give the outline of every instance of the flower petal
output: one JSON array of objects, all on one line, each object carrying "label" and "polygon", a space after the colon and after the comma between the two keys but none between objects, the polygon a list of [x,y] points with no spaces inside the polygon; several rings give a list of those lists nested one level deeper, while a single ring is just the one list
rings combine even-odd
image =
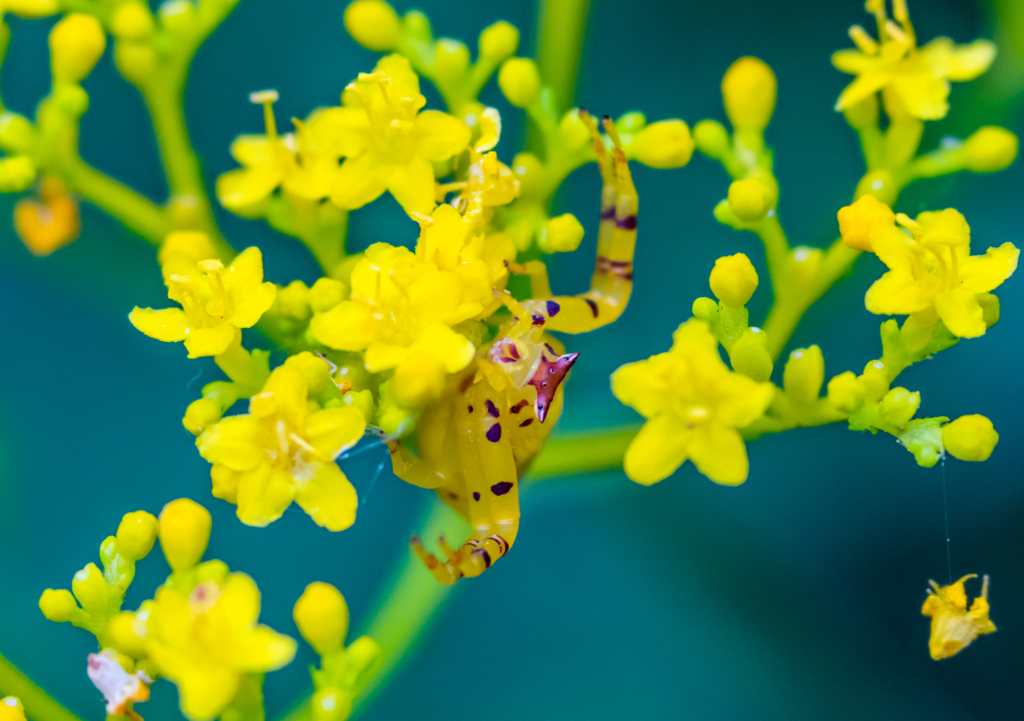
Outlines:
[{"label": "flower petal", "polygon": [[331,200],[339,207],[350,210],[358,208],[376,199],[387,189],[389,179],[393,171],[393,166],[387,164],[373,153],[369,152],[354,158],[349,158],[344,161],[337,172],[331,192]]},{"label": "flower petal", "polygon": [[241,209],[251,206],[269,196],[280,185],[284,174],[282,168],[274,163],[251,168],[228,171],[217,178],[215,190],[218,199],[224,207],[230,210]]},{"label": "flower petal", "polygon": [[842,72],[855,75],[859,75],[865,73],[878,67],[880,63],[877,56],[868,55],[858,50],[850,49],[845,49],[834,52],[831,57],[831,62],[836,69]]},{"label": "flower petal", "polygon": [[666,411],[671,403],[671,394],[667,382],[670,377],[674,363],[669,353],[661,353],[644,360],[621,366],[611,375],[611,384],[612,392],[619,401],[633,408],[647,419]]},{"label": "flower petal", "polygon": [[215,608],[217,614],[222,616],[224,621],[231,626],[242,632],[257,622],[260,611],[260,592],[254,580],[246,574],[237,572],[230,575],[217,601]]},{"label": "flower petal", "polygon": [[266,626],[259,625],[236,639],[230,650],[231,661],[235,667],[247,672],[260,673],[276,670],[288,664],[294,657],[298,647],[295,640]]},{"label": "flower petal", "polygon": [[455,373],[467,367],[472,360],[475,353],[475,347],[471,341],[448,326],[439,324],[433,324],[424,329],[416,343],[415,347],[418,352],[425,352],[442,363],[447,373]]},{"label": "flower petal", "polygon": [[196,445],[202,458],[213,464],[222,465],[234,471],[248,471],[258,466],[263,460],[264,447],[263,438],[264,428],[260,419],[250,415],[237,415],[224,418],[200,435],[196,440]]},{"label": "flower petal", "polygon": [[245,473],[240,481],[237,497],[237,517],[246,525],[262,527],[280,518],[291,503],[297,490],[291,476],[284,472],[274,470],[267,464],[262,464],[254,469]]},{"label": "flower petal", "polygon": [[999,286],[1014,273],[1017,267],[1020,251],[1011,243],[1007,242],[997,248],[989,248],[984,256],[971,256],[962,263],[959,274],[961,282],[961,288],[972,293],[980,293],[989,292]]},{"label": "flower petal", "polygon": [[387,188],[409,215],[416,212],[429,215],[436,205],[435,198],[435,183],[432,164],[423,156],[414,156],[408,165],[396,167],[387,184]]},{"label": "flower petal", "polygon": [[332,349],[355,351],[366,349],[374,338],[374,328],[368,307],[352,301],[347,301],[324,313],[316,313],[310,323],[310,329],[315,339]]},{"label": "flower petal", "polygon": [[319,525],[333,531],[340,531],[349,527],[354,523],[358,501],[355,490],[344,474],[333,462],[314,464],[312,477],[307,481],[295,500],[311,517]]},{"label": "flower petal", "polygon": [[242,165],[247,167],[269,163],[274,159],[274,146],[266,135],[240,135],[231,143],[229,151],[233,158]]},{"label": "flower petal", "polygon": [[945,77],[952,81],[967,81],[976,78],[989,68],[996,55],[996,46],[988,40],[980,39],[968,44],[956,45],[948,38],[935,38],[920,50],[926,56],[936,75]]},{"label": "flower petal", "polygon": [[631,480],[644,485],[651,485],[673,474],[687,459],[692,432],[686,429],[683,423],[669,414],[664,414],[650,420],[645,424],[630,444],[625,454],[624,467],[626,474]]},{"label": "flower petal", "polygon": [[842,91],[835,106],[835,110],[839,111],[851,106],[878,91],[891,81],[891,74],[880,71],[874,71],[861,74]]},{"label": "flower petal", "polygon": [[240,339],[240,331],[230,323],[225,322],[209,328],[189,328],[185,342],[185,346],[189,353],[188,358],[194,358],[219,355],[224,352],[236,339]]},{"label": "flower petal", "polygon": [[874,314],[893,315],[899,315],[908,314],[924,310],[931,305],[930,300],[910,273],[894,270],[886,273],[869,288],[865,296],[865,308]]},{"label": "flower petal", "polygon": [[893,80],[893,88],[908,113],[915,117],[926,120],[935,120],[944,118],[949,109],[948,98],[950,89],[949,83],[945,78],[933,76],[929,73],[906,73],[896,75]]},{"label": "flower petal", "polygon": [[435,161],[443,161],[460,152],[467,147],[470,139],[470,130],[461,120],[446,113],[434,110],[425,110],[416,117],[415,126],[419,136],[418,153],[428,160]]},{"label": "flower petal", "polygon": [[237,693],[240,680],[240,673],[229,667],[197,665],[181,676],[172,679],[178,686],[181,712],[192,721],[207,721],[216,717],[225,709]]},{"label": "flower petal", "polygon": [[175,342],[185,340],[188,333],[189,319],[182,309],[173,308],[160,310],[146,309],[135,307],[129,315],[130,322],[139,330],[148,336],[166,342]]},{"label": "flower petal", "polygon": [[743,439],[737,431],[722,424],[712,423],[692,433],[689,449],[690,457],[701,473],[717,483],[725,485],[739,485],[748,478],[748,460]]},{"label": "flower petal", "polygon": [[365,151],[369,143],[370,122],[366,110],[360,107],[332,107],[315,112],[309,119],[307,127],[311,143],[321,152],[333,158],[358,156]]},{"label": "flower petal", "polygon": [[986,328],[983,318],[983,311],[974,293],[962,289],[958,289],[938,294],[934,299],[935,308],[943,322],[952,334],[960,338],[972,338],[984,335]]},{"label": "flower petal", "polygon": [[322,457],[333,460],[344,450],[356,444],[363,435],[366,427],[366,420],[360,410],[353,406],[345,406],[317,411],[309,415],[306,427],[306,438]]}]

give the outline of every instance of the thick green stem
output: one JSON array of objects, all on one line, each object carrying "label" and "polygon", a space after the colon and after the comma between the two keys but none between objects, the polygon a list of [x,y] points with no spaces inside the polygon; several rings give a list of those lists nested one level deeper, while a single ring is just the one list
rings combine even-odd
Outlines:
[{"label": "thick green stem", "polygon": [[153,244],[158,245],[169,229],[169,219],[165,210],[137,192],[94,168],[78,158],[61,167],[61,174],[71,190],[84,199],[118,220],[130,230]]},{"label": "thick green stem", "polygon": [[77,717],[52,698],[42,689],[35,684],[9,661],[0,654],[0,696],[16,696],[21,700],[25,708],[27,717],[33,721],[81,721]]},{"label": "thick green stem", "polygon": [[542,478],[599,471],[620,467],[627,447],[641,427],[637,425],[614,429],[556,436],[546,446],[531,468],[530,475],[534,481]]}]

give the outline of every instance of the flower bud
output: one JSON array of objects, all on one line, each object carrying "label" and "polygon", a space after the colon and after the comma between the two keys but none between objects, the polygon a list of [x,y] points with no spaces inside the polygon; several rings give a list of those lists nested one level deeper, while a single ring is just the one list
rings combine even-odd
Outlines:
[{"label": "flower bud", "polygon": [[132,612],[120,612],[111,618],[107,627],[107,633],[115,649],[135,659],[139,659],[146,656],[145,640],[137,634],[137,626],[142,625],[138,623],[137,614]]},{"label": "flower bud", "polygon": [[809,284],[816,278],[821,266],[824,255],[822,249],[803,246],[797,246],[790,251],[785,262],[785,276],[788,282],[798,286],[804,286]]},{"label": "flower bud", "polygon": [[640,162],[652,168],[667,169],[683,167],[690,161],[694,147],[694,142],[687,124],[681,120],[663,120],[648,125],[638,132],[633,141],[631,148],[633,156]]},{"label": "flower bud", "polygon": [[311,699],[310,707],[314,721],[340,721],[349,717],[352,709],[352,700],[344,691],[336,687],[331,686],[316,691]]},{"label": "flower bud", "polygon": [[157,61],[156,52],[153,46],[147,42],[120,41],[115,44],[114,55],[115,66],[124,78],[135,85],[140,85],[151,77],[156,68]]},{"label": "flower bud", "polygon": [[880,427],[884,425],[896,427],[902,427],[914,416],[920,404],[920,394],[901,387],[890,389],[883,397],[879,406],[878,423]]},{"label": "flower bud", "polygon": [[737,308],[744,306],[751,297],[758,284],[758,277],[754,268],[746,255],[741,252],[731,256],[727,256],[717,259],[710,276],[710,286],[716,297],[726,305]]},{"label": "flower bud", "polygon": [[129,1],[119,5],[114,13],[111,26],[112,32],[116,37],[131,40],[141,40],[149,37],[153,34],[154,26],[154,19],[147,5],[141,2]]},{"label": "flower bud", "polygon": [[777,82],[774,72],[765,62],[757,58],[748,56],[739,59],[730,66],[722,80],[722,95],[727,116],[735,129],[745,131],[763,131],[770,121],[775,108]]},{"label": "flower bud", "polygon": [[371,50],[381,52],[394,49],[399,43],[401,36],[401,27],[397,13],[388,3],[381,0],[356,0],[345,9],[343,16],[344,27],[359,44]]},{"label": "flower bud", "polygon": [[879,105],[876,93],[872,93],[861,100],[845,107],[842,111],[846,120],[851,127],[857,130],[865,130],[877,126],[879,115]]},{"label": "flower bud", "polygon": [[763,219],[766,215],[772,204],[771,192],[766,185],[756,178],[748,178],[730,183],[728,194],[729,207],[740,220],[749,223]]},{"label": "flower bud", "polygon": [[166,0],[158,7],[158,14],[162,27],[171,33],[177,35],[183,35],[188,33],[195,27],[196,13],[196,8],[190,0]]},{"label": "flower bud", "polygon": [[78,83],[90,73],[102,55],[105,48],[106,38],[100,22],[94,16],[75,13],[66,16],[56,24],[50,32],[49,39],[52,72],[55,81],[59,83]]},{"label": "flower bud", "polygon": [[200,560],[208,545],[212,522],[211,516],[207,510],[190,499],[184,498],[167,503],[159,516],[159,536],[163,552],[169,564],[174,571],[186,570],[196,565]]},{"label": "flower bud", "polygon": [[273,306],[274,312],[284,317],[298,321],[308,321],[312,313],[310,302],[310,289],[303,281],[295,280],[286,286],[278,288]]},{"label": "flower bud", "polygon": [[710,327],[719,315],[719,306],[717,302],[710,298],[704,297],[699,297],[694,302],[692,306],[692,312],[693,316],[708,323]]},{"label": "flower bud", "polygon": [[6,111],[0,114],[0,148],[11,153],[25,153],[30,151],[36,137],[36,129],[28,119],[16,112]]},{"label": "flower bud", "polygon": [[1019,143],[1017,136],[1012,132],[1004,128],[996,126],[984,126],[975,131],[966,141],[962,150],[967,168],[976,173],[995,172],[1006,168],[1014,161],[1018,153]]},{"label": "flower bud", "polygon": [[989,419],[981,415],[974,414],[962,416],[942,427],[942,441],[945,448],[951,455],[960,460],[967,461],[984,461],[989,458],[999,440],[999,436]]},{"label": "flower bud", "polygon": [[325,312],[335,307],[345,300],[347,289],[343,282],[335,279],[325,277],[316,281],[309,292],[309,302],[313,312]]},{"label": "flower bud", "polygon": [[293,617],[303,637],[321,656],[331,654],[341,648],[348,628],[349,618],[349,611],[343,595],[332,585],[321,582],[315,582],[308,585],[294,606]]},{"label": "flower bud", "polygon": [[731,143],[729,134],[725,127],[718,121],[709,119],[698,122],[693,129],[693,139],[697,149],[709,157],[720,160],[728,153]]},{"label": "flower bud", "polygon": [[470,54],[466,45],[458,40],[447,38],[441,38],[435,44],[434,69],[436,79],[440,82],[457,82],[463,78],[467,71],[470,63]]},{"label": "flower bud", "polygon": [[527,152],[521,152],[514,157],[512,165],[513,173],[520,185],[520,193],[522,197],[543,196],[547,189],[545,165],[534,154]]},{"label": "flower bud", "polygon": [[54,14],[58,12],[60,8],[57,0],[5,0],[3,4],[3,12],[12,14],[25,19],[30,19],[46,17]]},{"label": "flower bud", "polygon": [[137,511],[126,514],[119,524],[116,537],[121,554],[134,561],[138,561],[148,555],[152,548],[159,530],[159,524],[155,516],[145,511]]},{"label": "flower bud", "polygon": [[767,335],[759,328],[754,327],[746,330],[728,351],[733,369],[759,382],[767,381],[771,375],[773,364],[767,349]]},{"label": "flower bud", "polygon": [[0,159],[0,193],[7,193],[22,192],[28,190],[35,181],[37,173],[34,163],[27,156],[14,156]]},{"label": "flower bud", "polygon": [[45,589],[39,601],[39,607],[44,616],[51,621],[60,623],[69,621],[78,606],[70,591],[63,589]]},{"label": "flower bud", "polygon": [[542,228],[538,237],[538,245],[543,252],[548,253],[576,251],[584,235],[584,229],[576,217],[570,213],[567,213],[548,220]]},{"label": "flower bud", "polygon": [[518,47],[520,36],[519,30],[511,24],[505,21],[499,21],[481,31],[478,42],[479,55],[496,64],[513,55]]},{"label": "flower bud", "polygon": [[579,116],[579,108],[573,108],[564,115],[561,120],[559,126],[559,133],[563,149],[568,152],[573,152],[580,149],[590,141],[590,134],[588,129]]},{"label": "flower bud", "polygon": [[211,242],[206,234],[200,231],[175,231],[166,235],[158,250],[158,262],[163,266],[172,255],[181,253],[190,261],[196,263],[200,261],[216,258],[216,253]]},{"label": "flower bud", "polygon": [[26,718],[23,705],[19,699],[13,696],[9,696],[0,699],[0,721],[26,721]]},{"label": "flower bud", "polygon": [[615,122],[615,124],[620,136],[627,136],[634,135],[640,132],[647,124],[646,116],[642,112],[636,111],[630,111],[620,116]]},{"label": "flower bud", "polygon": [[221,420],[222,412],[220,405],[210,398],[201,398],[189,404],[182,422],[186,430],[197,436]]},{"label": "flower bud", "polygon": [[74,575],[72,582],[72,591],[84,610],[90,613],[106,610],[108,598],[108,586],[101,572],[95,564],[89,563]]},{"label": "flower bud", "polygon": [[852,413],[859,409],[866,401],[867,390],[855,374],[849,370],[830,379],[827,388],[827,396],[830,403],[839,410],[845,413]]},{"label": "flower bud", "polygon": [[532,59],[515,57],[504,62],[498,74],[498,83],[502,92],[511,104],[516,107],[525,108],[535,102],[540,92],[540,78],[538,69],[536,64]]},{"label": "flower bud", "polygon": [[872,252],[872,238],[894,227],[895,215],[891,209],[872,195],[863,195],[852,204],[840,209],[837,215],[843,243],[851,248]]},{"label": "flower bud", "polygon": [[869,194],[884,203],[890,204],[894,202],[899,191],[892,173],[888,170],[882,169],[866,173],[858,183],[853,196],[858,199]]},{"label": "flower bud", "polygon": [[824,359],[820,349],[816,344],[807,348],[793,350],[784,369],[784,388],[787,395],[797,403],[808,405],[815,403],[818,399],[824,379]]}]

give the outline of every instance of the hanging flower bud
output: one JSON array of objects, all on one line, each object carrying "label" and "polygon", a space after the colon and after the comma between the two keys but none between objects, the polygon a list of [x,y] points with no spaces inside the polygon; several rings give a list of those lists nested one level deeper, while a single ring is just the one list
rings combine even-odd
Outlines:
[{"label": "hanging flower bud", "polygon": [[955,458],[965,461],[984,461],[989,458],[999,440],[999,435],[994,429],[992,422],[984,416],[975,414],[962,416],[942,427],[942,440],[944,448]]}]

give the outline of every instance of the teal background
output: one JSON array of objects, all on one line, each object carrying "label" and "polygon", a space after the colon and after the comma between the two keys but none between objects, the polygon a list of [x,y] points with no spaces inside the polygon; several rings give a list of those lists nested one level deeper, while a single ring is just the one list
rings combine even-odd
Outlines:
[{"label": "teal background", "polygon": [[[751,477],[741,488],[717,487],[688,465],[657,486],[642,489],[617,472],[546,482],[524,495],[522,527],[515,551],[481,579],[461,583],[418,649],[365,714],[366,719],[931,719],[1014,719],[1022,717],[1024,508],[1021,351],[1024,334],[1024,293],[1019,273],[999,290],[1004,318],[986,337],[962,343],[907,371],[898,382],[923,394],[921,416],[985,413],[1002,436],[987,464],[946,463],[953,574],[990,573],[992,616],[999,629],[957,657],[936,664],[927,655],[928,621],[919,611],[928,578],[947,581],[940,466],[922,470],[890,436],[852,433],[841,426],[798,430],[750,443]],[[369,492],[380,448],[342,462],[364,501],[354,528],[332,536],[295,509],[267,529],[249,529],[209,493],[208,468],[179,422],[186,406],[218,372],[210,361],[186,361],[182,347],[146,339],[126,322],[131,307],[167,305],[153,250],[86,205],[82,238],[45,260],[29,256],[4,220],[0,239],[0,651],[84,719],[102,718],[99,698],[83,671],[93,640],[83,631],[45,621],[35,605],[43,587],[66,587],[125,513],[187,495],[209,506],[215,518],[210,552],[260,583],[264,622],[297,638],[290,607],[310,580],[330,581],[347,595],[355,628],[366,623],[393,565],[403,559],[429,494],[384,473]],[[825,246],[838,234],[835,213],[849,198],[862,166],[854,136],[831,106],[847,79],[829,66],[829,52],[845,45],[848,25],[868,21],[860,2],[718,0],[714,3],[593,0],[576,101],[599,114],[641,109],[651,117],[722,118],[718,85],[726,66],[739,55],[758,54],[779,75],[779,104],[768,137],[777,150],[781,216],[793,244]],[[606,378],[617,366],[664,350],[695,297],[708,294],[707,275],[716,257],[744,250],[767,278],[756,239],[717,225],[710,212],[728,186],[722,169],[699,157],[681,171],[634,169],[642,213],[634,298],[619,324],[568,342],[582,357],[567,388],[563,431],[635,422],[636,415],[612,399]],[[279,89],[278,122],[336,101],[341,88],[375,59],[342,33],[339,2],[245,0],[198,54],[186,98],[194,142],[209,181],[234,165],[226,150],[234,135],[263,128],[246,93],[269,86]],[[108,54],[85,84],[93,105],[82,123],[82,156],[157,199],[164,195],[155,147],[139,98],[115,73]],[[1021,246],[1023,165],[1003,173],[923,182],[900,199],[904,212],[956,206],[971,222],[976,253],[1009,240]],[[883,267],[867,256],[803,321],[790,347],[819,343],[830,376],[877,358],[879,321],[863,309],[863,293]],[[989,122],[1024,131],[1014,93],[1021,81],[1006,46],[993,79],[954,87],[952,116],[927,132],[924,148]],[[48,88],[45,35],[51,23],[11,20],[13,38],[1,80],[6,104],[27,115]],[[592,266],[600,181],[592,165],[571,176],[557,203],[583,220],[588,236],[578,253],[550,259],[556,292],[582,292]],[[481,28],[502,17],[522,27],[526,49],[532,47],[533,2],[435,0],[420,3],[441,34],[473,41]],[[305,249],[264,226],[217,212],[232,243],[264,249],[267,278],[279,283],[317,277]],[[912,3],[919,38],[948,34],[960,42],[994,33],[983,7],[961,0]],[[351,244],[415,242],[416,229],[389,197],[352,216]],[[305,689],[313,654],[304,646],[294,664],[266,679],[268,712],[278,715]],[[501,109],[506,127],[499,153],[508,162],[518,147],[524,124],[491,85],[482,98]],[[167,574],[157,552],[143,564],[125,605],[133,609]],[[150,721],[177,718],[175,689],[163,682],[140,711]],[[771,299],[767,286],[752,301],[752,317],[761,321]],[[0,216],[9,219],[13,198],[3,197]]]}]

